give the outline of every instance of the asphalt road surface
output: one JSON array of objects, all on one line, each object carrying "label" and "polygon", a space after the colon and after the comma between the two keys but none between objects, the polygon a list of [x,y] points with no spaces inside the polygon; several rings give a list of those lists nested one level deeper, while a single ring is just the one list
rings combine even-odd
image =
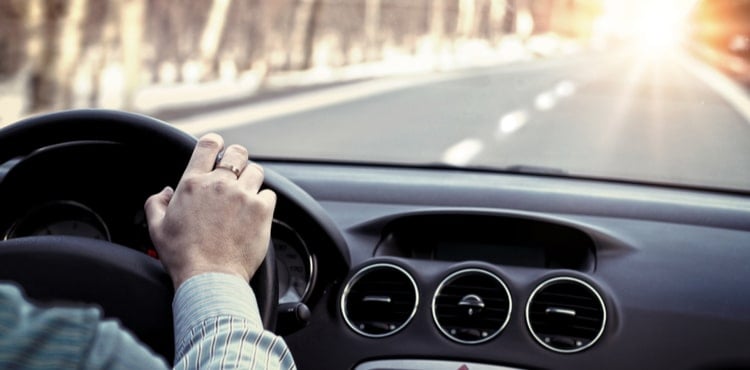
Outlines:
[{"label": "asphalt road surface", "polygon": [[505,167],[514,166],[536,170],[564,171],[568,174],[741,189],[750,189],[750,119],[737,105],[747,104],[747,95],[733,101],[699,74],[690,58],[678,54],[650,55],[634,50],[622,50],[615,53],[588,52],[579,55],[521,62],[479,69],[445,78],[409,85],[299,112],[250,122],[239,126],[219,130],[229,141],[243,143],[255,156],[350,161],[444,164],[459,166]]}]

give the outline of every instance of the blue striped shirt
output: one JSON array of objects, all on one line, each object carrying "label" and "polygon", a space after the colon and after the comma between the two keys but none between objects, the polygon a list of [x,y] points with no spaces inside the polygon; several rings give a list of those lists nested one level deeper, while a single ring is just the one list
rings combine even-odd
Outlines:
[{"label": "blue striped shirt", "polygon": [[[26,301],[18,288],[10,284],[0,284],[0,369],[168,369],[166,362],[140,343],[129,332],[122,330],[116,321],[102,319],[101,312],[95,308],[39,308]],[[175,369],[295,369],[294,361],[283,339],[263,329],[254,294],[248,284],[238,277],[216,273],[195,276],[182,284],[175,294],[173,305],[175,333]]]}]

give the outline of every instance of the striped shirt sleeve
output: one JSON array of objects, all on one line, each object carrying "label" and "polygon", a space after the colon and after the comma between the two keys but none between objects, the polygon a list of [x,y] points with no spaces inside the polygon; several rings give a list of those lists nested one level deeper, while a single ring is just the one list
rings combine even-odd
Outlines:
[{"label": "striped shirt sleeve", "polygon": [[96,308],[66,307],[43,308],[33,305],[26,300],[20,288],[9,282],[1,282],[0,287],[0,369],[29,369],[33,370],[80,369],[98,369],[119,370],[136,369],[167,370],[167,363],[141,344],[115,321],[102,319],[100,311]]},{"label": "striped shirt sleeve", "polygon": [[218,273],[208,273],[193,277],[184,282],[176,292],[173,304],[175,335],[175,369],[228,369],[232,368],[255,369],[277,369],[281,370],[296,369],[294,361],[283,339],[263,329],[255,296],[249,285],[239,277]]}]

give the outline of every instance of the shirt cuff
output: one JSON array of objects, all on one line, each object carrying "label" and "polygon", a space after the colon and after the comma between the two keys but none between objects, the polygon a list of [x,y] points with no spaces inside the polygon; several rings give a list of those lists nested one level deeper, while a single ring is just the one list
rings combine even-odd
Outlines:
[{"label": "shirt cuff", "polygon": [[174,316],[175,342],[176,346],[189,335],[192,329],[206,320],[220,316],[238,318],[247,322],[250,327],[262,331],[263,329],[256,298],[249,284],[240,277],[221,273],[205,273],[190,278],[181,284],[175,294],[172,306]]}]

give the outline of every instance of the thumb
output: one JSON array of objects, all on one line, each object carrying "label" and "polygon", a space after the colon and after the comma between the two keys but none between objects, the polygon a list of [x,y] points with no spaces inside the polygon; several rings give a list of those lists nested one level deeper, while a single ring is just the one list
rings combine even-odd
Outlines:
[{"label": "thumb", "polygon": [[159,225],[163,219],[165,215],[167,207],[174,193],[173,189],[171,187],[167,186],[160,192],[149,197],[145,203],[144,208],[149,228],[152,229]]}]

